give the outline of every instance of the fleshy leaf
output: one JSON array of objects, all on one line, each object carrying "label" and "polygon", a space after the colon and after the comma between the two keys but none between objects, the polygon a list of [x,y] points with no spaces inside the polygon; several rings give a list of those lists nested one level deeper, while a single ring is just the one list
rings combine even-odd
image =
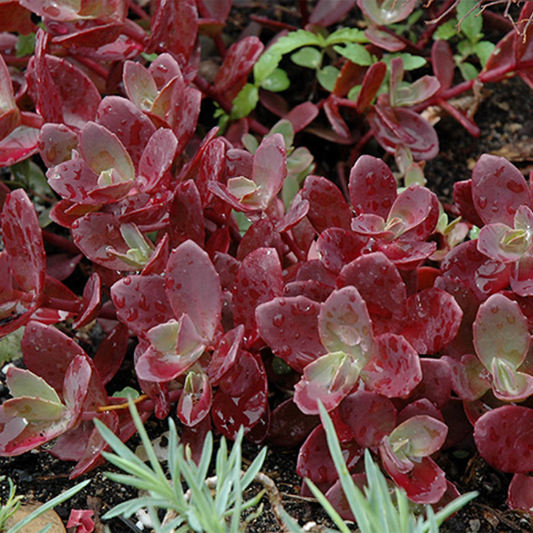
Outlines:
[{"label": "fleshy leaf", "polygon": [[437,352],[453,340],[459,329],[463,312],[453,297],[448,293],[438,288],[428,288],[409,298],[407,304],[407,315],[402,334],[420,354],[432,354]]},{"label": "fleshy leaf", "polygon": [[255,310],[258,305],[269,301],[282,294],[283,290],[282,268],[276,250],[272,248],[259,248],[248,255],[242,262],[236,275],[233,292],[233,314],[235,323],[245,325],[245,335],[249,342],[257,335],[256,326]]},{"label": "fleshy leaf", "polygon": [[495,358],[500,359],[510,365],[512,369],[517,369],[524,360],[530,344],[530,338],[527,321],[520,309],[519,305],[500,294],[494,294],[480,306],[473,328],[474,344],[478,356],[487,369],[491,370]]},{"label": "fleshy leaf", "polygon": [[179,317],[183,313],[189,315],[199,335],[207,342],[212,341],[220,320],[222,308],[222,294],[219,277],[207,254],[193,241],[189,240],[176,248],[171,254],[165,271],[167,296],[175,315]]},{"label": "fleshy leaf", "polygon": [[333,409],[352,391],[356,384],[359,376],[359,370],[345,353],[338,351],[323,355],[305,367],[302,379],[295,387],[294,401],[305,414],[319,414],[318,400],[320,400],[328,412]]},{"label": "fleshy leaf", "polygon": [[527,407],[512,405],[508,405],[491,410],[481,416],[474,425],[474,437],[477,448],[482,458],[494,468],[503,472],[526,473],[533,471],[533,441],[531,437],[533,433],[533,410]]},{"label": "fleshy leaf", "polygon": [[277,356],[282,359],[300,374],[307,365],[326,353],[318,334],[318,316],[320,309],[319,304],[303,296],[283,298],[275,298],[269,302],[259,305],[256,310],[256,319],[259,333]]},{"label": "fleshy leaf", "polygon": [[339,416],[346,422],[353,432],[356,440],[362,447],[373,447],[378,445],[384,437],[391,433],[396,424],[397,411],[392,401],[378,393],[366,391],[357,391],[346,397],[341,403],[339,407]]},{"label": "fleshy leaf", "polygon": [[389,167],[380,159],[368,155],[364,155],[360,157],[352,168],[350,174],[349,183],[350,199],[356,214],[367,213],[378,215],[384,219],[388,216],[390,210],[397,196],[397,186],[396,181]]},{"label": "fleshy leaf", "polygon": [[193,426],[199,423],[208,415],[211,408],[212,394],[208,376],[203,372],[198,372],[191,370],[187,375],[184,385],[183,390],[178,403],[177,412],[178,416],[183,423],[188,426]]},{"label": "fleshy leaf", "polygon": [[357,290],[353,287],[345,287],[332,293],[323,305],[319,317],[319,332],[322,343],[329,352],[343,352],[349,356],[352,365],[356,366],[359,372],[369,359],[373,346],[372,327],[366,304]]},{"label": "fleshy leaf", "polygon": [[[338,477],[333,460],[329,452],[325,430],[323,426],[319,424],[310,434],[300,449],[298,456],[297,469],[297,473],[302,477],[311,479],[315,483],[323,483],[335,481]],[[358,443],[351,442],[341,444],[341,448],[346,465],[349,470],[354,467],[362,456],[364,450]]]},{"label": "fleshy leaf", "polygon": [[386,333],[376,338],[376,352],[362,370],[361,377],[368,388],[389,398],[406,397],[411,393],[422,379],[422,372],[418,355],[412,346],[407,342],[403,336]]},{"label": "fleshy leaf", "polygon": [[499,222],[514,227],[514,216],[516,211],[521,205],[532,206],[531,192],[521,172],[505,158],[492,155],[485,154],[480,157],[474,168],[472,175],[472,197],[477,212],[485,224]]}]

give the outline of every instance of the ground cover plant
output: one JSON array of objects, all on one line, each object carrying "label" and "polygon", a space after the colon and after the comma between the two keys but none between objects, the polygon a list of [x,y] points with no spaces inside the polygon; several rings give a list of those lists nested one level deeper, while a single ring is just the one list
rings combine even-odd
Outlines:
[{"label": "ground cover plant", "polygon": [[[533,199],[529,181],[505,158],[485,154],[476,162],[471,179],[455,183],[453,205],[444,205],[425,184],[424,162],[439,155],[439,139],[431,122],[440,108],[475,136],[480,132],[473,119],[483,84],[518,76],[532,87],[533,4],[525,2],[514,20],[481,10],[483,3],[465,0],[424,7],[412,1],[299,2],[302,28],[276,27],[269,42],[256,28],[227,47],[222,37],[232,1],[73,2],[0,1],[0,166],[4,168],[1,186],[0,335],[19,348],[24,362],[6,369],[10,397],[0,405],[0,456],[20,455],[43,445],[59,459],[74,462],[73,479],[104,463],[107,443],[98,429],[103,423],[125,443],[137,430],[127,405],[132,396],[143,420],[175,414],[181,423],[181,439],[198,459],[211,429],[234,441],[241,430],[250,442],[299,447],[298,473],[318,486],[345,520],[351,519],[319,416],[320,402],[331,415],[350,472],[363,468],[365,450],[370,449],[389,477],[414,503],[442,508],[459,494],[435,460],[439,452],[473,440],[480,455],[494,468],[514,475],[507,494],[509,507],[528,511],[533,505],[532,393]],[[339,161],[337,182],[316,173],[312,152],[297,142],[301,131],[349,148],[348,161]],[[291,100],[289,61],[311,83],[301,102]],[[133,360],[137,384],[128,390],[112,390],[126,358]],[[396,176],[382,159],[362,153],[372,137],[394,159]],[[98,330],[103,336],[96,352],[88,355],[77,340],[86,330]],[[212,43],[220,65],[215,74],[206,71],[205,43]],[[483,36],[496,22],[509,30],[494,44]],[[361,28],[339,26],[350,10],[363,22]],[[419,36],[410,34],[420,16],[430,21]],[[460,95],[469,94],[471,104],[464,109]]]}]

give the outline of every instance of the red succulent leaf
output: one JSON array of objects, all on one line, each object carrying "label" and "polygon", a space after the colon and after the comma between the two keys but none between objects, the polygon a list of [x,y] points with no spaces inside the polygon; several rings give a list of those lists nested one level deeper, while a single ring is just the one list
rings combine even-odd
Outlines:
[{"label": "red succulent leaf", "polygon": [[450,368],[446,362],[441,359],[420,358],[420,363],[422,371],[422,380],[412,392],[409,399],[413,401],[423,398],[430,400],[436,406],[441,410],[451,400],[452,380]]},{"label": "red succulent leaf", "polygon": [[446,40],[439,39],[434,41],[431,50],[432,65],[433,71],[440,83],[442,91],[443,90],[447,89],[452,85],[454,76],[455,64],[452,51],[450,46]]},{"label": "red succulent leaf", "polygon": [[[91,79],[81,70],[66,60],[49,55],[45,55],[43,59],[53,81],[61,105],[60,109],[63,120],[58,121],[75,128],[82,128],[86,122],[94,120],[101,98],[100,93]],[[41,86],[38,78],[40,100],[49,98],[49,90],[41,95],[40,90],[44,91],[46,86]],[[59,122],[56,120],[47,120],[51,122]]]},{"label": "red succulent leaf", "polygon": [[116,374],[119,370],[125,357],[128,346],[129,333],[127,328],[119,322],[101,342],[93,359],[95,365],[104,385],[108,383]]},{"label": "red succulent leaf", "polygon": [[521,365],[525,358],[529,348],[531,340],[526,319],[517,303],[500,294],[493,294],[479,308],[473,327],[473,337],[477,355],[486,368],[491,371],[494,359],[500,359],[508,364],[514,371]]},{"label": "red succulent leaf", "polygon": [[31,12],[23,6],[19,4],[17,0],[9,0],[1,4],[0,5],[0,32],[15,32],[22,35],[27,35],[30,33],[35,31],[35,26],[31,19]]},{"label": "red succulent leaf", "polygon": [[472,193],[472,180],[456,181],[453,187],[453,200],[462,218],[479,227],[483,227],[483,222],[478,213],[473,202]]},{"label": "red succulent leaf", "polygon": [[4,59],[0,55],[0,100],[2,104],[0,115],[0,140],[2,140],[10,134],[20,123],[20,113],[15,101],[12,83],[10,74]]},{"label": "red succulent leaf", "polygon": [[101,307],[101,281],[100,277],[97,273],[93,273],[87,282],[84,288],[82,305],[79,315],[73,324],[73,328],[80,328],[92,322],[97,317]]},{"label": "red succulent leaf", "polygon": [[353,287],[345,287],[333,292],[322,305],[318,319],[319,333],[322,343],[329,352],[343,352],[349,356],[351,366],[357,367],[357,374],[363,368],[370,358],[373,348],[372,326],[366,304],[357,290]]},{"label": "red succulent leaf", "polygon": [[355,211],[356,215],[367,213],[377,215],[386,219],[397,196],[397,183],[389,167],[380,159],[368,155],[364,155],[359,158],[351,169],[349,181],[350,200]]},{"label": "red succulent leaf", "polygon": [[162,128],[156,131],[150,138],[144,150],[138,166],[138,175],[136,179],[136,186],[142,192],[150,192],[158,186],[161,180],[172,164],[178,147],[178,141],[171,130]]},{"label": "red succulent leaf", "polygon": [[313,121],[319,113],[319,109],[317,105],[309,101],[296,105],[289,113],[285,115],[284,119],[290,122],[295,133],[301,131]]},{"label": "red succulent leaf", "polygon": [[206,346],[199,335],[190,317],[183,313],[178,321],[173,319],[166,323],[155,326],[145,334],[150,343],[144,352],[139,351],[139,355],[135,362],[135,370],[140,380],[156,382],[168,382],[183,374],[196,363],[203,353]]},{"label": "red succulent leaf", "polygon": [[294,401],[304,414],[316,415],[320,413],[318,401],[320,400],[326,410],[330,411],[338,406],[341,401],[351,392],[356,385],[359,377],[360,368],[341,350],[323,355],[305,367],[302,378],[294,387]]},{"label": "red succulent leaf", "polygon": [[357,110],[359,113],[363,113],[369,107],[376,96],[385,78],[387,71],[387,65],[383,62],[380,61],[372,64],[368,69],[362,83],[360,92],[356,102]]},{"label": "red succulent leaf", "polygon": [[521,510],[525,512],[530,512],[530,510],[533,506],[533,477],[529,474],[515,474],[512,479],[508,489],[507,504],[511,510]]},{"label": "red succulent leaf", "polygon": [[351,394],[344,399],[339,406],[339,414],[344,422],[350,427],[358,444],[364,448],[377,446],[386,435],[390,434],[396,425],[397,410],[391,400],[375,392],[363,391],[358,391]]},{"label": "red succulent leaf", "polygon": [[[297,468],[297,473],[302,477],[310,479],[315,483],[334,482],[338,477],[333,460],[329,452],[326,434],[323,426],[319,424],[310,434],[300,449],[298,457]],[[344,459],[346,463],[348,470],[352,469],[363,455],[364,450],[358,443],[350,442],[341,444]]]},{"label": "red succulent leaf", "polygon": [[425,415],[436,419],[444,423],[444,418],[441,412],[431,401],[426,398],[421,398],[410,403],[398,413],[397,422],[399,424],[414,416]]},{"label": "red succulent leaf", "polygon": [[[341,228],[334,227],[330,227],[322,231],[316,243],[316,249],[322,265],[329,271],[336,274],[340,272],[348,264],[357,258],[361,253],[365,245],[365,241],[355,233]],[[318,280],[325,282],[330,280]]]},{"label": "red succulent leaf", "polygon": [[71,361],[79,355],[85,356],[84,350],[72,339],[54,327],[43,325],[32,320],[27,324],[21,344],[25,364],[27,368],[44,379],[61,395],[63,390],[64,377]]},{"label": "red succulent leaf", "polygon": [[418,462],[414,463],[413,469],[407,473],[400,472],[384,459],[382,454],[382,459],[384,467],[397,485],[405,490],[408,497],[411,501],[420,504],[429,504],[438,502],[446,492],[447,488],[447,483],[444,472],[430,457],[424,457]]},{"label": "red succulent leaf", "polygon": [[78,147],[78,137],[74,131],[68,127],[62,124],[52,124],[48,123],[43,125],[40,131],[39,142],[39,148],[40,154],[47,167],[52,167],[69,160],[72,156],[72,150]]},{"label": "red succulent leaf", "polygon": [[438,154],[439,148],[438,137],[433,127],[423,118],[413,110],[404,108],[394,108],[379,106],[374,106],[368,114],[367,119],[376,138],[383,148],[389,153],[394,154],[398,146],[406,146],[410,148],[415,161],[432,159]]},{"label": "red succulent leaf", "polygon": [[514,405],[506,405],[487,412],[476,421],[474,428],[474,437],[477,448],[482,458],[495,468],[503,472],[526,473],[533,471],[533,441],[531,437],[533,433],[533,410],[527,407]]},{"label": "red succulent leaf", "polygon": [[194,241],[188,240],[176,248],[171,254],[165,271],[167,296],[175,315],[179,317],[182,313],[186,313],[192,320],[200,336],[207,342],[211,342],[219,325],[222,308],[222,294],[219,277],[208,255]]},{"label": "red succulent leaf", "polygon": [[305,181],[303,187],[300,192],[302,199],[309,201],[309,209],[307,217],[318,233],[321,233],[328,228],[334,227],[341,228],[348,231],[350,228],[350,222],[352,218],[352,213],[340,190],[329,180],[323,177],[313,176],[308,176]]},{"label": "red succulent leaf", "polygon": [[344,266],[337,279],[337,287],[354,286],[365,300],[372,322],[374,334],[379,334],[389,332],[399,332],[406,312],[407,293],[405,284],[402,279],[396,266],[381,252],[375,252],[361,256]]},{"label": "red succulent leaf", "polygon": [[253,222],[248,229],[239,244],[236,256],[239,261],[243,261],[249,254],[258,249],[266,247],[275,249],[281,258],[286,251],[280,235],[269,218],[265,217]]},{"label": "red succulent leaf", "polygon": [[350,130],[340,112],[338,105],[335,100],[335,97],[332,93],[324,102],[323,108],[327,118],[333,130],[338,136],[339,138],[349,142],[351,141]]},{"label": "red succulent leaf", "polygon": [[200,370],[199,371],[191,370],[186,377],[182,393],[179,400],[177,408],[177,414],[182,423],[188,426],[195,426],[200,422],[208,415],[211,408],[212,394],[211,386],[208,376]]},{"label": "red succulent leaf", "polygon": [[496,45],[485,64],[483,70],[480,74],[480,79],[484,84],[486,80],[497,81],[505,77],[507,72],[514,70],[516,66],[515,47],[516,42],[519,35],[517,31],[509,31]]},{"label": "red succulent leaf", "polygon": [[134,334],[143,337],[147,331],[158,324],[168,322],[174,315],[166,294],[164,277],[156,274],[142,276],[136,275],[123,278],[111,287],[111,297],[116,309],[117,316]]},{"label": "red succulent leaf", "polygon": [[459,329],[463,312],[453,297],[448,293],[438,288],[428,288],[410,297],[407,302],[407,315],[402,333],[419,354],[433,354],[437,352],[453,340]]},{"label": "red succulent leaf", "polygon": [[257,327],[255,315],[255,310],[258,305],[270,301],[274,298],[282,295],[283,291],[282,267],[276,250],[272,248],[259,248],[246,256],[242,262],[237,273],[233,289],[233,314],[235,323],[245,325],[245,336],[249,345],[257,336]]},{"label": "red succulent leaf", "polygon": [[441,271],[444,276],[459,279],[469,289],[475,294],[479,301],[483,301],[490,295],[506,288],[509,284],[511,267],[498,261],[493,260],[480,252],[477,247],[477,241],[468,241],[458,245],[447,254],[441,265]]},{"label": "red succulent leaf", "polygon": [[218,344],[216,350],[212,353],[210,364],[208,368],[208,374],[212,385],[216,386],[218,383],[238,359],[238,355],[242,347],[244,339],[244,326],[240,325],[235,328],[226,333],[226,334]]},{"label": "red succulent leaf", "polygon": [[300,374],[307,365],[326,353],[318,334],[318,318],[320,307],[317,303],[303,296],[284,298],[276,298],[266,303],[259,305],[256,310],[256,319],[259,333],[276,355],[282,359]]},{"label": "red succulent leaf", "polygon": [[324,27],[326,27],[340,21],[356,4],[356,0],[319,0],[315,6],[308,21],[313,24],[318,24]]},{"label": "red succulent leaf", "polygon": [[46,264],[44,248],[41,231],[36,213],[32,203],[23,189],[17,189],[8,195],[3,206],[1,224],[4,249],[8,256],[13,276],[22,290],[30,294],[36,303],[40,300],[44,284]]},{"label": "red succulent leaf", "polygon": [[267,437],[267,441],[269,445],[276,446],[290,447],[299,445],[304,441],[315,427],[319,424],[320,420],[318,416],[306,415],[297,407],[292,398],[289,398],[276,407],[271,413],[270,418],[270,424]]},{"label": "red succulent leaf", "polygon": [[485,224],[500,222],[512,227],[514,223],[514,216],[518,208],[522,205],[533,207],[532,194],[525,179],[520,171],[505,158],[487,154],[483,154],[475,165],[472,175],[472,196],[475,209]]},{"label": "red succulent leaf", "polygon": [[222,182],[226,168],[226,146],[224,142],[221,138],[216,138],[207,144],[202,154],[198,171],[198,175],[195,181],[201,196],[202,206],[205,207],[211,202],[213,196],[209,189],[209,182],[213,181],[215,182],[219,181]]},{"label": "red succulent leaf", "polygon": [[16,128],[6,137],[0,141],[0,165],[3,167],[11,166],[26,159],[35,154],[39,151],[39,147],[38,142],[40,129],[22,125]]},{"label": "red succulent leaf", "polygon": [[391,242],[378,242],[377,249],[382,252],[402,271],[414,271],[420,264],[431,256],[436,251],[436,243],[432,242],[407,241],[398,240]]},{"label": "red succulent leaf", "polygon": [[213,86],[213,90],[218,93],[225,93],[231,90],[241,79],[249,74],[264,49],[264,45],[257,37],[249,36],[235,43],[230,47],[226,56],[216,76]]},{"label": "red succulent leaf", "polygon": [[137,168],[146,146],[156,129],[151,120],[142,111],[137,108],[135,104],[125,98],[114,96],[107,96],[101,102],[97,110],[96,119],[97,123],[116,135],[122,144],[127,150],[132,160],[135,167]]},{"label": "red succulent leaf", "polygon": [[476,356],[472,354],[464,354],[459,361],[450,357],[441,358],[451,367],[451,376],[453,389],[462,400],[473,401],[482,397],[491,387],[491,377],[490,373]]},{"label": "red succulent leaf", "polygon": [[152,28],[150,40],[146,52],[154,52],[158,47],[162,47],[175,56],[181,66],[187,65],[196,42],[198,27],[198,15],[195,0],[185,0],[178,3],[171,0],[163,0],[158,4],[152,19]]},{"label": "red succulent leaf", "polygon": [[175,117],[173,130],[179,142],[178,149],[178,154],[181,154],[193,136],[195,132],[200,112],[200,106],[202,99],[202,92],[192,87],[187,87],[184,92],[183,99],[179,114]]},{"label": "red succulent leaf", "polygon": [[402,2],[390,1],[380,2],[377,0],[357,0],[358,5],[366,17],[368,17],[375,26],[387,25],[402,21],[410,15],[414,8],[417,0],[406,0]]},{"label": "red succulent leaf", "polygon": [[[82,455],[68,477],[73,479],[103,464],[105,461],[101,454],[109,446],[101,435],[97,428],[92,425],[92,429],[84,443],[85,447]],[[110,411],[111,412],[100,413],[95,416],[106,424],[114,433],[118,433],[119,418],[116,412]]]},{"label": "red succulent leaf", "polygon": [[418,355],[412,346],[407,342],[403,336],[386,333],[376,338],[376,352],[362,370],[361,377],[369,389],[389,398],[406,398],[422,380],[422,372]]},{"label": "red succulent leaf", "polygon": [[267,406],[267,395],[268,385],[264,368],[261,360],[256,359],[250,352],[241,351],[238,360],[224,376],[219,384],[219,388],[214,398],[211,411],[214,423],[218,430],[228,438],[235,439],[239,428],[243,425],[245,434],[261,421]]},{"label": "red succulent leaf", "polygon": [[187,240],[191,240],[203,247],[205,239],[205,234],[204,219],[201,198],[195,183],[192,179],[181,183],[176,187],[172,201],[170,205],[170,222],[168,228],[171,248],[175,248]]},{"label": "red succulent leaf", "polygon": [[[88,390],[91,373],[91,367],[85,354],[76,357],[69,366],[65,375],[63,388],[65,392],[66,408],[60,417],[55,420],[28,420],[17,416],[13,417],[6,408],[9,409],[9,402],[13,402],[18,399],[8,400],[0,407],[0,454],[7,456],[19,455],[55,438],[62,434],[73,426],[82,409],[83,403]],[[8,371],[8,384],[14,373],[29,372],[13,368]]]},{"label": "red succulent leaf", "polygon": [[515,264],[511,273],[510,283],[513,291],[516,295],[527,297],[533,295],[533,254],[528,250]]},{"label": "red succulent leaf", "polygon": [[95,512],[91,510],[84,510],[72,509],[69,516],[68,522],[66,527],[76,527],[76,533],[92,533],[94,530],[94,522],[92,518]]},{"label": "red succulent leaf", "polygon": [[78,219],[73,223],[71,228],[74,242],[83,253],[87,257],[96,263],[113,270],[124,271],[130,271],[136,268],[125,262],[112,251],[125,256],[130,249],[122,234],[121,229],[123,225],[118,220],[115,216],[108,213],[100,212],[96,212],[84,216]]}]

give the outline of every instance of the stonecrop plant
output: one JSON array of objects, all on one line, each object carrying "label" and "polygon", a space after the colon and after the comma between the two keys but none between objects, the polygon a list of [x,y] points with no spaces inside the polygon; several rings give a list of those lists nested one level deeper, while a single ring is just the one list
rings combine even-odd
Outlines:
[{"label": "stonecrop plant", "polygon": [[[531,332],[533,328],[533,201],[531,185],[517,168],[501,157],[485,154],[476,163],[471,177],[454,184],[454,205],[445,207],[425,183],[423,162],[439,155],[438,135],[422,112],[436,105],[476,136],[479,132],[471,110],[460,109],[455,98],[470,91],[475,98],[483,84],[520,76],[532,88],[533,3],[525,2],[515,26],[501,16],[509,31],[496,43],[485,42],[478,2],[463,0],[425,8],[413,0],[318,1],[309,12],[308,2],[299,2],[302,26],[262,35],[257,24],[227,48],[221,35],[232,6],[232,0],[97,0],[93,2],[0,0],[0,164],[1,170],[0,335],[20,344],[22,360],[5,369],[10,396],[0,405],[0,456],[17,456],[44,445],[56,458],[73,462],[72,479],[104,463],[111,433],[115,450],[138,430],[127,407],[130,394],[116,389],[125,361],[135,370],[135,401],[141,421],[176,414],[181,426],[181,441],[198,461],[208,432],[275,446],[299,446],[298,473],[318,486],[344,519],[351,520],[319,415],[321,403],[332,419],[349,472],[360,468],[369,449],[392,482],[414,503],[442,508],[459,494],[435,459],[472,435],[481,457],[498,470],[514,474],[508,492],[509,507],[529,511],[533,506],[533,430]],[[317,170],[310,151],[297,143],[302,131],[351,147],[353,162],[340,161],[339,185]],[[304,102],[291,100],[289,60],[318,79]],[[397,176],[382,159],[362,153],[372,136],[396,160]],[[212,41],[220,66],[207,78],[205,42]],[[77,340],[91,330],[103,339],[89,355]],[[418,16],[433,20],[413,42],[408,38]],[[349,12],[364,28],[337,27]]]}]

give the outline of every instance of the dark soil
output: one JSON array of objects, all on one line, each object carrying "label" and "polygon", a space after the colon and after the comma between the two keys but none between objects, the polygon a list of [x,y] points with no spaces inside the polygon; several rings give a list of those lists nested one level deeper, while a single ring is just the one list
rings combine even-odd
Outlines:
[{"label": "dark soil", "polygon": [[[451,118],[444,116],[436,126],[439,135],[441,151],[438,157],[427,163],[425,171],[429,187],[444,200],[450,200],[454,181],[469,179],[473,165],[482,153],[495,153],[506,156],[528,175],[533,162],[533,91],[519,79],[511,79],[483,88],[483,98],[475,118],[481,130],[480,138],[474,138]],[[533,532],[533,519],[525,514],[509,511],[505,503],[510,476],[494,470],[487,465],[473,452],[457,453],[462,450],[444,452],[438,460],[450,480],[455,483],[461,493],[473,490],[479,490],[480,496],[440,528],[445,533],[494,533]],[[56,512],[66,521],[71,509],[93,508],[97,519],[118,503],[138,495],[135,490],[119,486],[107,480],[104,473],[110,466],[100,468],[86,476],[73,481],[68,478],[72,465],[55,459],[45,451],[37,451],[18,457],[0,459],[0,475],[10,475],[26,501],[45,502],[88,476],[93,481],[86,489],[64,504],[56,508]],[[299,498],[300,478],[295,474],[297,450],[270,449],[263,471],[273,479],[283,496],[283,503],[287,511],[302,524],[314,520],[320,522],[325,520],[323,512],[318,505]],[[237,0],[229,22],[235,33],[245,28],[251,13],[276,20],[298,24],[296,1],[256,2]],[[337,162],[348,160],[349,151],[330,142],[310,140],[309,145],[314,154],[320,172],[337,182]],[[265,511],[250,527],[250,532],[277,531],[278,526],[265,498]],[[113,533],[139,532],[133,521],[114,519],[108,523]],[[167,423],[151,420],[146,424],[150,434],[156,436],[167,429]],[[259,448],[247,444],[244,451],[246,459],[253,460]],[[369,153],[382,156],[380,148],[372,141],[366,148]],[[7,482],[0,484],[0,502],[5,500],[7,493]],[[7,393],[2,383],[4,375],[0,373],[0,400]],[[97,533],[103,532],[103,526],[97,522]],[[133,447],[139,442],[134,438],[129,442]],[[389,156],[387,163],[394,163]]]}]

